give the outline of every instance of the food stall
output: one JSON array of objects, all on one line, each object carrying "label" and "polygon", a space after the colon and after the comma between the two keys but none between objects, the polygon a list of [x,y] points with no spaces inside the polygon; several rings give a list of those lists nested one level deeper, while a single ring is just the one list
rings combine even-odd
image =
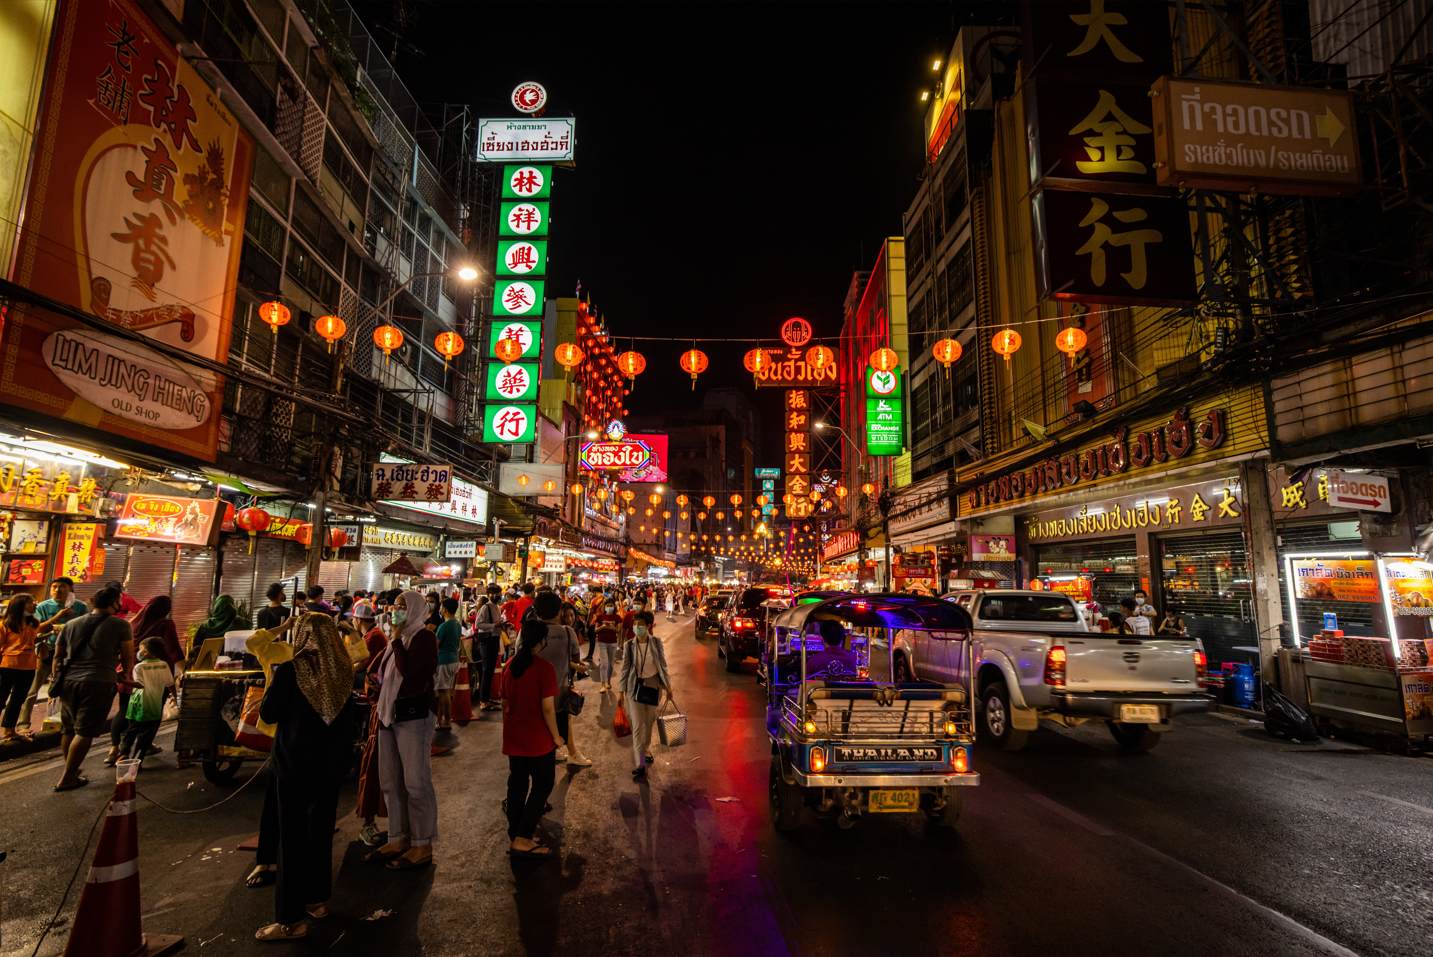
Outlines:
[{"label": "food stall", "polygon": [[[1433,565],[1407,553],[1354,552],[1285,554],[1285,580],[1294,644],[1307,653],[1298,655],[1309,710],[1323,725],[1390,734],[1404,738],[1433,735],[1433,667],[1430,663],[1429,615],[1433,615]],[[1375,629],[1384,635],[1351,635],[1338,628],[1337,612],[1325,612],[1322,630],[1312,634],[1300,633],[1300,604],[1346,602],[1375,604]]]}]

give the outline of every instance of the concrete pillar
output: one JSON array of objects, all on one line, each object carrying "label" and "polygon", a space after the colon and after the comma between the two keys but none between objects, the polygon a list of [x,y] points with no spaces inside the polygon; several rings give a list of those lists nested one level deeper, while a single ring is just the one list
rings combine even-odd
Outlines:
[{"label": "concrete pillar", "polygon": [[1245,511],[1244,515],[1249,567],[1253,588],[1254,619],[1261,660],[1261,673],[1273,684],[1283,618],[1278,579],[1277,536],[1269,487],[1268,460],[1259,459],[1243,462],[1240,471],[1240,485]]}]

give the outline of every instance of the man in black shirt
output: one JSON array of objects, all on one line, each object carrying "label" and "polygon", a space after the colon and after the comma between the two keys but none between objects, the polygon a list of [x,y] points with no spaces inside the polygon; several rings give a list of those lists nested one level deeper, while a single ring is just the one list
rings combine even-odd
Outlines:
[{"label": "man in black shirt", "polygon": [[259,610],[255,617],[255,624],[257,628],[269,630],[275,629],[289,617],[288,609],[284,606],[286,599],[286,592],[282,583],[276,581],[267,588],[266,595],[269,600],[269,605]]},{"label": "man in black shirt", "polygon": [[93,613],[70,620],[61,632],[56,643],[56,670],[65,672],[65,684],[60,699],[61,729],[61,752],[66,761],[62,776],[55,787],[56,791],[72,790],[90,783],[78,772],[94,738],[110,725],[109,712],[115,697],[117,679],[129,687],[135,663],[133,635],[130,623],[116,616],[121,606],[121,590],[107,587],[95,594]]}]

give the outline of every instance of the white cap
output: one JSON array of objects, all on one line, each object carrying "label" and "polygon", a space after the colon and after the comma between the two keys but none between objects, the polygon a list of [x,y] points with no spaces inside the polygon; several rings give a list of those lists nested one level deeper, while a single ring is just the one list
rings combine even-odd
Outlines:
[{"label": "white cap", "polygon": [[350,615],[355,618],[370,620],[375,619],[376,617],[373,605],[367,601],[360,601],[355,604],[350,611]]}]

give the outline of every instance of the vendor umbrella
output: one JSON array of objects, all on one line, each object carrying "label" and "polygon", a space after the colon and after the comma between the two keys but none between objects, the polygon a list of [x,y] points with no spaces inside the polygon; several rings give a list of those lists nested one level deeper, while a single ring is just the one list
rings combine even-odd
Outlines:
[{"label": "vendor umbrella", "polygon": [[382,573],[403,576],[415,577],[421,573],[413,565],[405,553],[400,558],[383,568]]}]

